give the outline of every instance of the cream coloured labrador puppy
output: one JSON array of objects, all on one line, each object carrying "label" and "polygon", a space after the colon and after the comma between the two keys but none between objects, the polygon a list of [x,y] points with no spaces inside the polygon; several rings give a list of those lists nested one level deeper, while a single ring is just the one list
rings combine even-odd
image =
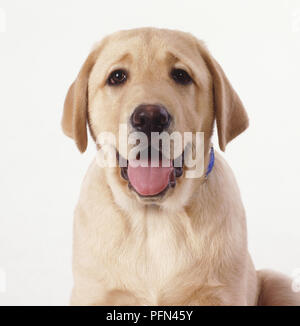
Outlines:
[{"label": "cream coloured labrador puppy", "polygon": [[[220,149],[224,151],[227,143],[244,131],[248,125],[248,118],[244,108],[221,68],[202,43],[189,34],[170,30],[144,28],[115,33],[107,37],[95,47],[86,60],[69,90],[65,101],[62,124],[64,133],[74,139],[79,150],[83,153],[87,146],[87,125],[94,140],[103,132],[110,132],[118,136],[120,123],[128,126],[128,135],[136,131],[142,131],[148,136],[153,132],[191,132],[202,131],[204,135],[204,167],[210,169],[199,178],[186,178],[189,167],[154,167],[135,168],[130,165],[123,167],[100,167],[95,158],[84,179],[78,204],[75,213],[73,257],[74,286],[71,299],[72,305],[296,305],[300,303],[299,294],[292,291],[290,279],[282,275],[266,271],[256,272],[247,249],[247,235],[245,214],[238,187],[231,169],[218,153],[214,153],[211,148],[211,139],[215,120],[217,129]],[[117,157],[127,157],[116,144]]]}]

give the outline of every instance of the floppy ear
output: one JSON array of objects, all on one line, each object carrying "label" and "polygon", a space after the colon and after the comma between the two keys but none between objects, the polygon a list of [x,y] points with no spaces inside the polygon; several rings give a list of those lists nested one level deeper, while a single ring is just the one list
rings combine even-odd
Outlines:
[{"label": "floppy ear", "polygon": [[76,79],[72,84],[69,89],[64,103],[64,107],[62,121],[62,128],[64,133],[69,137],[73,138],[80,152],[84,152],[87,147],[87,120],[88,98],[88,83],[89,75],[99,54],[99,50],[94,50],[88,57],[82,67]]},{"label": "floppy ear", "polygon": [[246,129],[249,124],[248,116],[240,99],[232,87],[223,70],[214,58],[206,50],[202,49],[202,55],[211,74],[213,79],[213,87],[214,105],[218,134],[219,146],[222,151],[225,151],[226,145]]}]

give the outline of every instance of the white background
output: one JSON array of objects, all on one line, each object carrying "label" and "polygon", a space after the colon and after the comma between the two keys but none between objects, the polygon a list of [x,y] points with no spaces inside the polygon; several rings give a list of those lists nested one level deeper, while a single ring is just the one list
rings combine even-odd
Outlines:
[{"label": "white background", "polygon": [[93,44],[107,34],[117,30],[143,26],[165,27],[189,31],[206,42],[211,51],[221,64],[244,103],[249,113],[251,125],[248,131],[229,145],[224,155],[234,170],[240,186],[247,213],[249,234],[249,248],[257,268],[269,267],[289,274],[296,268],[300,268],[300,200],[299,196],[300,174],[299,142],[300,138],[300,1],[261,0],[255,1],[170,0],[148,1],[73,1],[14,1],[0,1],[0,173],[0,244],[0,305],[63,305],[68,303],[72,283],[71,264],[72,229],[72,213],[78,197],[81,182],[88,165],[95,153],[95,149],[91,142],[87,153],[80,155],[72,141],[64,136],[60,128],[63,103],[66,92]]}]

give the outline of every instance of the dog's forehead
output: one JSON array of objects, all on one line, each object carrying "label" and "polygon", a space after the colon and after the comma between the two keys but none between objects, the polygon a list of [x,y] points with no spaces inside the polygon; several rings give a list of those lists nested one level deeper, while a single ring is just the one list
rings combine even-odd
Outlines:
[{"label": "dog's forehead", "polygon": [[175,56],[179,54],[185,55],[191,58],[196,55],[196,51],[197,51],[195,38],[187,33],[170,30],[147,28],[132,30],[118,32],[109,36],[104,40],[103,49],[101,55],[103,57],[110,61],[118,59],[126,55],[130,55],[131,57],[139,59],[151,57],[157,59],[157,60],[165,58],[167,54],[171,53]]}]

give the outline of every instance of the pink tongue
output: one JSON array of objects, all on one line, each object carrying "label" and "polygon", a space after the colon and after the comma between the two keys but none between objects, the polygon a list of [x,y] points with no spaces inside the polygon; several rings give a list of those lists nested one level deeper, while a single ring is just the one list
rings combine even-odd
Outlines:
[{"label": "pink tongue", "polygon": [[139,194],[146,196],[149,195],[154,195],[158,194],[162,191],[167,187],[169,183],[170,175],[173,170],[173,166],[167,167],[151,167],[149,162],[148,167],[139,166],[137,167],[131,166],[129,161],[128,170],[128,177],[131,184]]}]

